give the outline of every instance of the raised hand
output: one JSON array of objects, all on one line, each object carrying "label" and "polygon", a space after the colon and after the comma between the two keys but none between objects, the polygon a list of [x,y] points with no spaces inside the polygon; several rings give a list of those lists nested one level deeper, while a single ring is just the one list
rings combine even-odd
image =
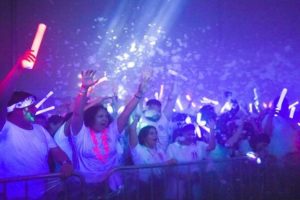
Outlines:
[{"label": "raised hand", "polygon": [[95,75],[96,71],[94,70],[89,70],[85,71],[82,71],[81,74],[82,88],[86,89],[90,88],[90,87],[95,85],[98,81],[99,80],[95,80]]},{"label": "raised hand", "polygon": [[28,67],[28,63],[30,64],[31,62],[31,64],[35,63],[36,59],[35,55],[33,54],[33,50],[27,50],[19,59],[17,63],[17,66],[21,66],[22,68],[26,68]]},{"label": "raised hand", "polygon": [[140,96],[142,96],[145,92],[148,86],[149,80],[151,79],[153,72],[152,74],[152,70],[148,71],[146,71],[142,74],[141,81],[138,88],[137,94]]}]

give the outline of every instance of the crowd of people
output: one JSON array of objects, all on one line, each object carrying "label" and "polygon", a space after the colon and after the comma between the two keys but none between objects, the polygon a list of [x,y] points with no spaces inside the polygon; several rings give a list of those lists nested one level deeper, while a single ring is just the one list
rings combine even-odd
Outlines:
[{"label": "crowd of people", "polygon": [[[65,176],[69,176],[75,171],[80,173],[85,179],[89,186],[91,191],[97,191],[111,169],[124,165],[157,164],[172,164],[205,160],[228,159],[234,157],[245,156],[248,152],[252,152],[261,159],[281,159],[291,155],[299,158],[300,145],[299,126],[289,118],[289,103],[285,97],[280,110],[276,110],[274,105],[278,104],[279,98],[275,99],[272,108],[267,108],[258,107],[250,112],[245,106],[241,105],[232,96],[230,92],[225,93],[227,100],[226,104],[220,112],[216,112],[213,104],[206,104],[198,111],[192,114],[173,113],[177,92],[175,86],[165,102],[161,102],[156,99],[149,99],[141,111],[136,108],[143,103],[144,97],[151,75],[147,74],[143,76],[137,90],[120,114],[110,114],[102,101],[88,103],[88,96],[91,87],[99,82],[94,78],[96,71],[90,70],[82,72],[81,77],[82,85],[75,100],[72,112],[65,115],[54,115],[45,120],[44,127],[38,124],[35,105],[36,97],[32,94],[21,91],[15,91],[16,84],[21,76],[31,71],[22,67],[22,60],[35,61],[34,55],[28,50],[0,83],[0,178],[41,174],[60,171]],[[122,185],[121,177],[116,173],[109,177],[109,186],[111,190],[118,190]],[[24,190],[20,184],[16,184],[7,191],[12,195],[24,195]],[[44,185],[37,181],[31,194],[38,198],[42,193]],[[148,175],[144,173],[140,180],[147,182]],[[201,120],[196,120],[197,113],[201,113]]]}]

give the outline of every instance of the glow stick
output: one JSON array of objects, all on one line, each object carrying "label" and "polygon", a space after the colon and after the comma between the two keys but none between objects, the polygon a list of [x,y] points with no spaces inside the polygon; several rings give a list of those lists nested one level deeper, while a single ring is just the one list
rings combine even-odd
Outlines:
[{"label": "glow stick", "polygon": [[164,85],[162,85],[164,84],[160,85],[159,100],[162,100],[163,96],[164,89]]},{"label": "glow stick", "polygon": [[193,103],[191,104],[193,108],[196,108],[196,103],[195,102],[191,102]]},{"label": "glow stick", "polygon": [[293,107],[294,107],[299,104],[299,101],[297,101],[295,102],[289,106],[289,110],[290,109]]},{"label": "glow stick", "polygon": [[108,103],[106,108],[109,113],[112,114],[114,111],[112,105],[109,103]]},{"label": "glow stick", "polygon": [[210,128],[206,127],[208,126],[203,125],[199,125],[199,126],[209,133],[210,133]]},{"label": "glow stick", "polygon": [[254,95],[254,105],[257,111],[260,112],[259,107],[259,102],[257,93],[257,89],[255,88],[253,89]]},{"label": "glow stick", "polygon": [[179,96],[176,101],[176,103],[178,107],[181,111],[183,111],[183,107],[181,103]]},{"label": "glow stick", "polygon": [[[41,23],[38,26],[37,31],[34,38],[31,48],[31,50],[33,50],[32,54],[36,57],[38,53],[40,46],[41,43],[46,29],[46,25]],[[23,60],[22,63],[23,68],[32,69],[35,63],[35,62],[30,61],[26,60]]]},{"label": "glow stick", "polygon": [[253,152],[247,152],[246,155],[248,158],[255,159],[257,158],[256,154]]},{"label": "glow stick", "polygon": [[95,86],[105,81],[108,81],[108,79],[105,75],[104,77],[100,78],[94,86]]},{"label": "glow stick", "polygon": [[154,94],[155,98],[156,99],[158,100],[159,98],[158,92],[155,92],[155,96]]},{"label": "glow stick", "polygon": [[272,106],[272,102],[269,102],[269,103],[268,107],[271,108]]},{"label": "glow stick", "polygon": [[168,72],[168,73],[172,75],[180,78],[185,81],[189,80],[188,79],[188,78],[184,76],[181,74],[180,74],[177,72],[173,70],[169,69]]},{"label": "glow stick", "polygon": [[222,108],[221,109],[221,113],[224,113],[226,111],[230,111],[232,108],[232,104],[230,102],[226,102]]},{"label": "glow stick", "polygon": [[35,105],[35,106],[38,110],[39,106],[40,108],[42,104],[44,104],[45,101],[55,93],[52,91],[50,91],[42,100]]},{"label": "glow stick", "polygon": [[293,119],[294,118],[295,110],[296,112],[296,107],[292,107],[290,110],[289,118]]},{"label": "glow stick", "polygon": [[269,106],[265,103],[263,103],[263,107],[266,108]]},{"label": "glow stick", "polygon": [[186,124],[191,124],[192,122],[192,120],[190,116],[187,116],[185,120]]},{"label": "glow stick", "polygon": [[37,111],[35,115],[36,115],[36,116],[44,113],[55,109],[55,106],[53,106]]},{"label": "glow stick", "polygon": [[252,113],[253,113],[253,107],[252,103],[249,103],[249,112]]},{"label": "glow stick", "polygon": [[220,103],[218,101],[210,99],[206,97],[203,97],[201,101],[201,103],[210,103],[214,105],[218,105]]},{"label": "glow stick", "polygon": [[285,88],[284,88],[281,93],[279,100],[276,107],[276,111],[279,112],[281,109],[283,101],[286,95],[288,90]]},{"label": "glow stick", "polygon": [[195,125],[195,132],[199,139],[200,138],[202,137],[201,130],[198,125]]},{"label": "glow stick", "polygon": [[186,95],[186,99],[189,101],[191,101],[192,100],[190,95]]},{"label": "glow stick", "polygon": [[118,114],[120,114],[124,111],[125,107],[126,106],[121,106],[118,110]]},{"label": "glow stick", "polygon": [[201,123],[202,113],[197,113],[196,120],[197,124],[200,125]]}]

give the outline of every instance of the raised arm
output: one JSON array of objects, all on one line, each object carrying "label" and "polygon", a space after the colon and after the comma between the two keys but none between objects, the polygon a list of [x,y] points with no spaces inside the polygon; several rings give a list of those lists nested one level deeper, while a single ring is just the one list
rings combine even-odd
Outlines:
[{"label": "raised arm", "polygon": [[209,151],[211,151],[215,149],[216,145],[216,141],[215,132],[216,124],[214,120],[209,120],[208,122],[208,126],[210,129],[209,140],[208,145],[206,150]]},{"label": "raised arm", "polygon": [[7,109],[7,104],[16,86],[16,83],[19,79],[25,70],[27,70],[22,67],[22,60],[26,60],[30,62],[35,62],[35,57],[32,53],[32,51],[26,51],[24,55],[21,57],[19,59],[15,66],[11,69],[1,82],[0,85],[0,129],[1,131],[6,121]]},{"label": "raised arm", "polygon": [[84,121],[84,109],[87,102],[87,96],[88,90],[89,88],[97,83],[97,80],[94,80],[94,76],[96,71],[90,70],[88,70],[81,73],[82,77],[82,85],[80,91],[77,96],[75,100],[73,111],[73,114],[71,120],[71,128],[72,134],[77,135],[81,129],[83,125]]},{"label": "raised arm", "polygon": [[130,126],[129,127],[129,140],[130,148],[132,148],[136,147],[136,146],[138,143],[138,135],[136,131],[138,122],[139,122],[140,118],[139,116],[136,116],[135,115],[134,120]]},{"label": "raised arm", "polygon": [[117,119],[117,124],[119,133],[121,133],[123,131],[127,124],[130,116],[131,114],[134,110],[143,96],[147,82],[148,82],[149,78],[143,78],[138,88],[138,90],[135,95],[134,95],[126,106],[124,110],[119,116]]},{"label": "raised arm", "polygon": [[171,91],[167,99],[166,105],[165,106],[163,112],[167,119],[170,121],[172,116],[174,106],[176,102],[177,94],[176,95],[177,91],[177,84],[176,82],[172,84]]}]

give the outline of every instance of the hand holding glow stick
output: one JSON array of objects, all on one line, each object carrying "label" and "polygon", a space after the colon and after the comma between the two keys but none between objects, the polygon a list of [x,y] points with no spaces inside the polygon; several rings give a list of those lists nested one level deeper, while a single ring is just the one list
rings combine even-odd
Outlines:
[{"label": "hand holding glow stick", "polygon": [[281,109],[283,101],[286,95],[288,90],[285,88],[284,88],[281,93],[279,100],[276,106],[276,112],[279,113]]},{"label": "hand holding glow stick", "polygon": [[[31,47],[32,53],[35,57],[37,56],[40,46],[41,43],[46,29],[46,25],[41,23],[41,24],[38,25],[38,28],[34,38],[33,43]],[[29,60],[22,60],[22,66],[23,68],[32,69],[35,63],[35,61]]]}]

